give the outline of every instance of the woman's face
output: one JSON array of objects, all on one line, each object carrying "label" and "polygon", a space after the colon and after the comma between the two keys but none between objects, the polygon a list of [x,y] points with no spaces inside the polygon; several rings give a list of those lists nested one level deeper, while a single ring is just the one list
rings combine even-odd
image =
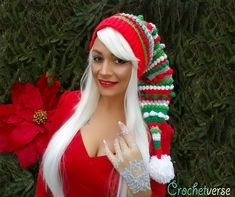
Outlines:
[{"label": "woman's face", "polygon": [[93,76],[98,87],[99,91],[102,96],[107,96],[111,97],[116,96],[124,96],[131,76],[132,68],[132,64],[130,61],[126,61],[119,58],[112,54],[98,38],[96,38],[93,47],[91,54],[92,54],[92,70]]}]

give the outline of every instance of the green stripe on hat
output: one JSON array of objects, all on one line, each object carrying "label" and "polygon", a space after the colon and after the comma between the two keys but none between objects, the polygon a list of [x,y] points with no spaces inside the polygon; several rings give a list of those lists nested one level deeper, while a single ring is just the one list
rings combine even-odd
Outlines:
[{"label": "green stripe on hat", "polygon": [[161,146],[160,142],[161,141],[153,141],[154,145],[154,148],[160,148],[161,147],[160,144]]}]

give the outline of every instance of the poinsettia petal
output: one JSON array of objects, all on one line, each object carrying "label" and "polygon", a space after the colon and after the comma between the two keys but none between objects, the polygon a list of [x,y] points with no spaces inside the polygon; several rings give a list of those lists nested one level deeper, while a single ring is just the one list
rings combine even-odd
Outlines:
[{"label": "poinsettia petal", "polygon": [[34,143],[31,143],[26,146],[16,151],[16,154],[18,158],[21,168],[26,168],[35,163],[40,159],[40,156],[39,156],[35,147]]},{"label": "poinsettia petal", "polygon": [[12,104],[0,104],[0,120],[2,120],[4,118],[9,116],[13,114],[15,110],[15,106]]},{"label": "poinsettia petal", "polygon": [[[36,87],[29,83],[23,84],[17,83],[15,84],[14,84],[12,92],[12,99],[14,104],[22,106],[26,108],[32,109],[33,111],[38,110],[44,108],[44,107],[41,95],[39,91]],[[21,87],[21,91],[17,90]]]},{"label": "poinsettia petal", "polygon": [[6,121],[7,123],[11,124],[15,124],[16,125],[20,123],[21,121],[22,123],[22,117],[20,116],[15,115],[17,114],[13,114],[13,115],[9,117]]},{"label": "poinsettia petal", "polygon": [[10,152],[13,150],[11,146],[10,145],[9,136],[13,129],[15,128],[13,124],[8,124],[8,119],[14,114],[15,110],[15,109],[14,105],[10,104],[0,104],[0,152]]},{"label": "poinsettia petal", "polygon": [[80,91],[65,91],[61,96],[58,104],[55,111],[48,111],[48,114],[53,113],[50,115],[48,115],[48,119],[45,126],[48,130],[49,132],[53,133],[58,130],[61,125],[72,115],[74,111],[74,107],[78,102],[80,99],[81,94]]},{"label": "poinsettia petal", "polygon": [[17,147],[22,147],[26,145],[32,141],[38,133],[37,129],[34,124],[31,124],[27,122],[23,122],[17,126],[12,132],[10,136],[11,143],[12,143]]},{"label": "poinsettia petal", "polygon": [[16,110],[15,115],[23,120],[24,120],[30,123],[33,123],[33,118],[35,111],[25,108],[22,107],[18,107]]},{"label": "poinsettia petal", "polygon": [[38,136],[36,142],[35,140],[35,145],[37,148],[38,153],[40,156],[41,157],[42,157],[48,144],[51,137],[52,136],[48,135],[48,133],[44,133],[46,134],[41,134]]},{"label": "poinsettia petal", "polygon": [[45,128],[45,124],[39,124],[41,125],[35,124],[35,126],[37,129],[39,133],[45,133],[47,130],[47,128]]},{"label": "poinsettia petal", "polygon": [[0,152],[11,152],[10,149],[8,140],[7,136],[0,134]]},{"label": "poinsettia petal", "polygon": [[53,79],[52,77],[52,84],[49,84],[48,81],[48,74],[46,73],[42,75],[41,76],[36,83],[36,87],[38,88],[42,96],[42,99],[45,105],[45,109],[50,109],[54,107],[57,104],[58,100],[56,95],[60,90],[60,86],[61,86],[59,81],[54,77]]},{"label": "poinsettia petal", "polygon": [[7,123],[11,123],[9,121],[10,118],[11,120],[12,116],[14,116],[16,108],[15,107],[13,104],[0,104],[0,121]]},{"label": "poinsettia petal", "polygon": [[50,130],[51,126],[49,126],[53,124],[56,125],[56,124],[57,123],[52,121],[56,119],[54,118],[53,117],[57,111],[60,106],[58,106],[58,107],[52,110],[47,112],[48,116],[48,118],[44,126],[47,130]]}]

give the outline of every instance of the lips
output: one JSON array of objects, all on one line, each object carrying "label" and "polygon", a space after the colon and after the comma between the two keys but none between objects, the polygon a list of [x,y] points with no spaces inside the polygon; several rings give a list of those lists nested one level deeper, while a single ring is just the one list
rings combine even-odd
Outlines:
[{"label": "lips", "polygon": [[101,86],[105,88],[110,88],[116,85],[118,82],[114,82],[105,80],[98,80]]}]

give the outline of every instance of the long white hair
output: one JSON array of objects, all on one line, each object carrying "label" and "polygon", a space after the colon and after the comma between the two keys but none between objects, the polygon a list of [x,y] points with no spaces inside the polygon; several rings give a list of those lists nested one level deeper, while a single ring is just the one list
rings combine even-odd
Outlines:
[{"label": "long white hair", "polygon": [[[63,184],[63,179],[61,173],[61,159],[68,145],[76,134],[86,123],[88,121],[95,110],[100,96],[96,85],[92,75],[91,68],[92,64],[91,55],[89,55],[89,64],[81,80],[81,99],[75,108],[75,112],[62,126],[54,135],[50,141],[43,157],[42,164],[44,181],[52,193],[56,197],[64,197]],[[138,83],[137,72],[138,60],[135,56],[130,46],[121,34],[115,30],[109,27],[107,27],[97,32],[97,36],[104,45],[116,56],[121,59],[131,61],[133,66],[131,76],[125,95],[125,115],[127,127],[132,131],[133,131],[135,136],[137,145],[141,152],[143,158],[146,163],[149,161],[149,145],[147,137],[147,133],[145,124],[142,118],[138,96]],[[127,186],[120,176],[118,187],[117,197],[123,197],[127,196]]]}]

